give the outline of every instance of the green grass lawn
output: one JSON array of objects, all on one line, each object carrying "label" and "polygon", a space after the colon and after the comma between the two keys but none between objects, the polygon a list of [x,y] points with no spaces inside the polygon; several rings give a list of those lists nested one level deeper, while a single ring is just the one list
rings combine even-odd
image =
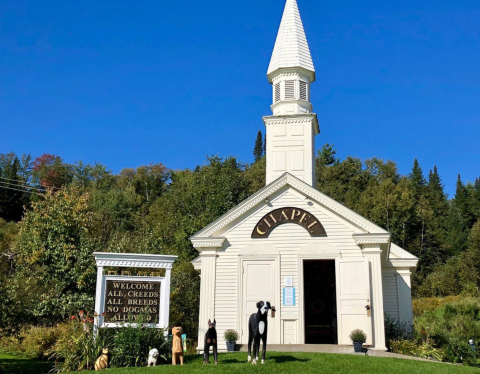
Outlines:
[{"label": "green grass lawn", "polygon": [[365,373],[410,374],[420,373],[424,374],[463,373],[479,373],[480,369],[456,365],[452,365],[400,359],[350,355],[311,353],[292,353],[268,352],[266,361],[264,365],[247,363],[247,353],[241,353],[219,354],[219,366],[202,364],[202,356],[186,356],[184,366],[161,365],[156,367],[109,369],[107,373],[118,374],[128,374],[159,373],[165,374],[178,373],[192,374],[197,373],[223,373],[227,374],[238,373],[259,373],[272,374],[285,373],[304,374],[308,373],[325,374],[340,374],[347,373],[356,374]]},{"label": "green grass lawn", "polygon": [[[265,365],[252,365],[246,362],[247,354],[243,353],[219,354],[219,366],[211,365],[203,365],[201,356],[186,356],[184,366],[160,365],[156,367],[145,368],[129,368],[109,369],[104,373],[119,374],[129,374],[160,373],[164,374],[175,373],[193,374],[198,373],[217,373],[221,374],[244,373],[259,373],[272,374],[285,373],[304,374],[308,373],[325,374],[359,374],[364,373],[413,374],[420,373],[424,374],[465,373],[480,373],[480,369],[471,367],[389,358],[349,355],[314,353],[292,353],[268,352]],[[0,374],[21,374],[28,373],[43,374],[48,372],[52,366],[48,363],[25,359],[3,354],[0,358]]]},{"label": "green grass lawn", "polygon": [[49,372],[52,368],[53,364],[49,362],[34,360],[26,358],[18,357],[12,355],[0,353],[0,373],[5,374],[45,374]]}]

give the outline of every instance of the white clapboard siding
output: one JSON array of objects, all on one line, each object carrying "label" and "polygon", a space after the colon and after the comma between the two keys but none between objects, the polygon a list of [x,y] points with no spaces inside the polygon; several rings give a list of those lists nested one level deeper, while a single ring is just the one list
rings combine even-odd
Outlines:
[{"label": "white clapboard siding", "polygon": [[[360,250],[352,238],[353,233],[363,231],[316,203],[307,203],[305,197],[286,189],[272,196],[269,203],[264,205],[249,212],[212,236],[225,236],[228,242],[225,250],[217,252],[215,302],[215,317],[217,321],[217,328],[219,344],[219,349],[223,349],[224,345],[223,332],[227,329],[240,329],[237,325],[238,270],[238,255],[241,250],[252,245],[266,245],[274,247],[280,252],[280,283],[287,276],[293,276],[293,284],[297,291],[296,298],[296,306],[286,307],[275,305],[278,313],[298,313],[298,299],[302,296],[298,289],[299,285],[298,252],[301,247],[310,244],[328,244],[337,247],[340,251],[344,250],[351,251]],[[282,207],[292,207],[301,208],[313,214],[323,224],[328,237],[312,238],[304,228],[294,223],[288,223],[276,227],[267,239],[251,239],[251,233],[256,224],[266,213]],[[278,299],[280,304],[283,304],[281,291]],[[283,283],[278,286],[279,291],[283,288]]]},{"label": "white clapboard siding", "polygon": [[399,311],[398,298],[397,283],[397,279],[396,275],[394,271],[390,271],[384,270],[383,275],[382,273],[383,287],[384,311],[387,315],[393,318],[397,321],[399,321]]}]

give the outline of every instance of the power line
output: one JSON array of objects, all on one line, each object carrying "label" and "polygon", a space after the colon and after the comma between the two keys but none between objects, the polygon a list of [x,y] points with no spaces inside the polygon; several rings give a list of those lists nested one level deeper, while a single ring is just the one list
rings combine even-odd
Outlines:
[{"label": "power line", "polygon": [[35,187],[27,186],[29,185],[20,184],[5,182],[0,180],[0,183],[7,185],[13,186],[14,187],[18,187],[24,189],[31,189],[36,190],[42,192],[43,192],[43,190],[39,188]]},{"label": "power line", "polygon": [[18,189],[6,186],[1,184],[4,182],[0,182],[0,189],[1,188],[13,190],[26,193],[30,193],[35,194],[39,196],[43,196],[43,195],[37,192],[30,191],[28,190]]},{"label": "power line", "polygon": [[[24,186],[38,189],[42,189],[41,188],[32,186],[30,183],[21,181],[19,180],[3,177],[0,177],[0,179],[2,179],[16,182],[17,183],[22,183],[22,187]],[[42,185],[42,188],[49,188],[59,190],[62,188],[52,187],[54,186],[43,187]],[[5,183],[7,183],[6,181]]]}]

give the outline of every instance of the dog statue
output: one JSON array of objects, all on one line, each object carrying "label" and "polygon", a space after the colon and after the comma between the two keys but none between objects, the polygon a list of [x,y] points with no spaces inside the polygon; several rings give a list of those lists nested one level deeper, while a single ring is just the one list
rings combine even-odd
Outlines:
[{"label": "dog statue", "polygon": [[208,364],[209,362],[209,355],[210,347],[213,347],[213,350],[214,362],[216,366],[218,364],[217,349],[217,339],[216,324],[216,320],[213,321],[213,324],[210,319],[208,322],[209,327],[205,335],[204,346],[204,364]]},{"label": "dog statue", "polygon": [[179,360],[181,366],[182,365],[184,364],[184,354],[182,340],[181,336],[183,331],[181,327],[173,327],[172,330],[173,339],[172,344],[172,365],[176,365],[177,364],[177,360]]},{"label": "dog statue", "polygon": [[108,348],[104,348],[103,347],[101,356],[96,360],[94,365],[95,371],[101,370],[107,368],[108,368],[108,352],[109,352]]},{"label": "dog statue", "polygon": [[149,351],[149,357],[147,363],[149,364],[146,366],[150,367],[151,365],[156,366],[158,357],[159,357],[159,351],[155,348],[154,348]]},{"label": "dog statue", "polygon": [[[252,361],[252,364],[256,364],[259,358],[260,340],[262,340],[263,344],[262,355],[262,359],[261,364],[264,364],[266,351],[267,337],[268,325],[267,316],[269,308],[274,311],[276,310],[270,306],[270,302],[259,301],[256,305],[258,309],[257,313],[252,314],[249,319],[248,353],[248,362]],[[252,359],[251,350],[252,340],[253,342],[253,362]]]}]

